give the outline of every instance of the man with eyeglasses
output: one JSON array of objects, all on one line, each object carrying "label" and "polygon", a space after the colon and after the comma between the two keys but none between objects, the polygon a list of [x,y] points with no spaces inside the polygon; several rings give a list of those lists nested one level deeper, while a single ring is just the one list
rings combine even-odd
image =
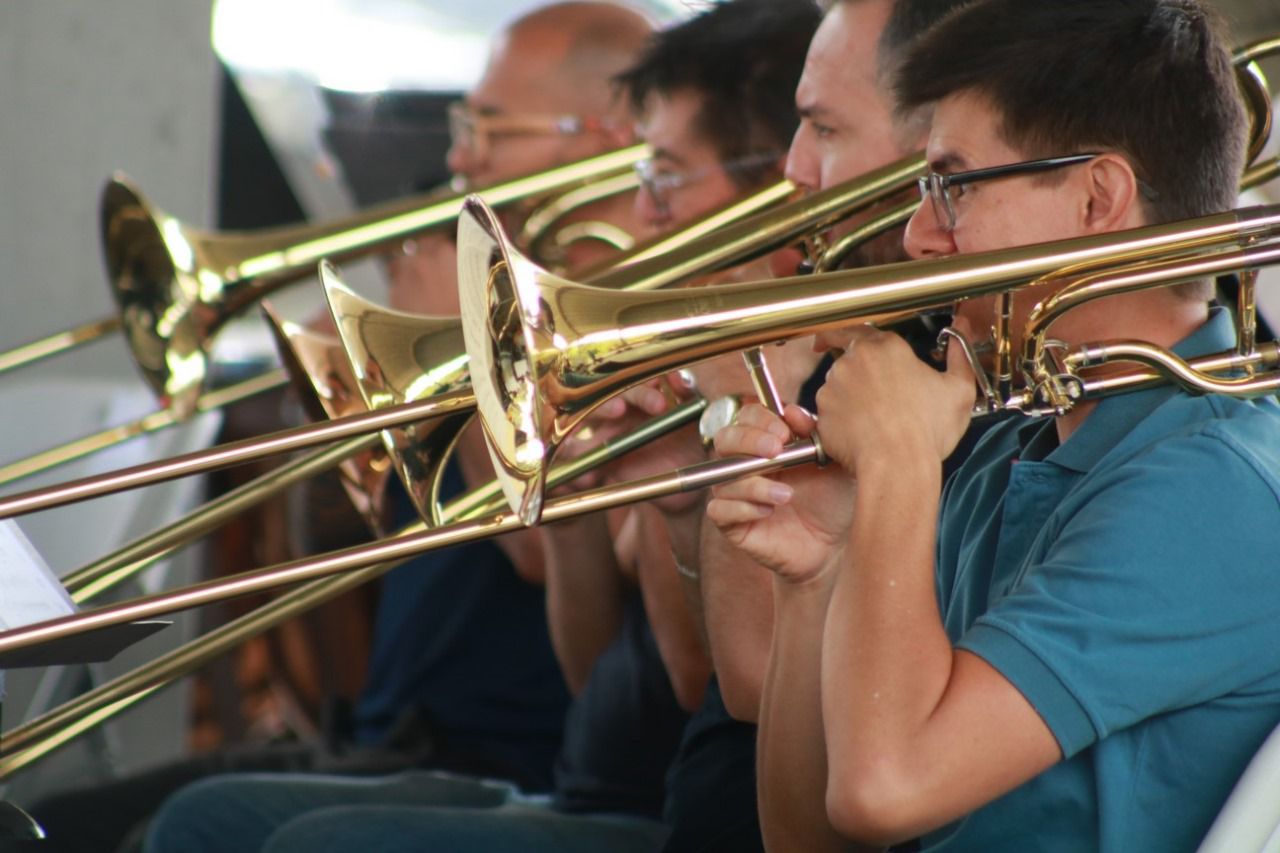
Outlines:
[{"label": "man with eyeglasses", "polygon": [[[925,851],[1194,850],[1250,757],[1280,720],[1280,589],[1272,570],[1280,540],[1280,411],[1277,402],[1191,396],[1170,386],[1079,404],[1056,419],[1006,421],[988,433],[943,491],[940,463],[969,423],[975,380],[958,346],[941,374],[920,363],[896,336],[862,327],[828,339],[844,348],[818,398],[818,421],[793,408],[783,420],[753,408],[716,438],[719,451],[771,456],[794,434],[818,433],[833,465],[719,487],[707,513],[724,532],[774,571],[777,625],[761,723],[761,750],[779,779],[765,816],[777,850],[847,849],[849,837],[878,848],[916,837]],[[981,0],[942,22],[913,50],[897,81],[901,110],[932,109],[923,205],[907,227],[906,248],[913,257],[937,257],[1103,233],[1219,212],[1233,206],[1243,158],[1245,123],[1228,54],[1211,14],[1193,0]],[[1232,347],[1231,316],[1209,305],[1209,281],[1100,299],[1062,317],[1051,331],[1069,347],[1113,339],[1145,339],[1187,358]],[[996,298],[982,296],[959,304],[954,329],[977,344],[990,336]],[[1019,292],[1013,299],[1014,344],[1032,306],[1062,285],[1050,283]]]},{"label": "man with eyeglasses", "polygon": [[[634,127],[624,102],[617,97],[610,80],[632,64],[653,28],[646,18],[623,5],[599,0],[571,0],[538,8],[509,24],[494,40],[481,78],[462,100],[448,107],[451,144],[446,158],[455,191],[472,190],[608,152],[634,142]],[[451,237],[436,235],[408,243],[404,255],[391,259],[392,303],[406,310],[446,316],[457,314],[456,261]],[[624,195],[595,204],[569,217],[603,219],[631,231],[630,197]],[[564,266],[578,269],[602,259],[605,247],[583,242],[571,248]]]}]

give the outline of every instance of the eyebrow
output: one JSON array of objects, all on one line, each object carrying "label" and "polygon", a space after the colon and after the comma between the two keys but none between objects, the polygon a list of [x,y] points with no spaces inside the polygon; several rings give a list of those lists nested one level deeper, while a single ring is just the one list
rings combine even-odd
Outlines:
[{"label": "eyebrow", "polygon": [[685,165],[685,160],[668,149],[658,147],[652,149],[651,160],[663,160],[677,166],[681,166]]},{"label": "eyebrow", "polygon": [[812,103],[805,105],[796,105],[796,114],[802,119],[812,119],[830,114],[830,109],[818,103]]}]

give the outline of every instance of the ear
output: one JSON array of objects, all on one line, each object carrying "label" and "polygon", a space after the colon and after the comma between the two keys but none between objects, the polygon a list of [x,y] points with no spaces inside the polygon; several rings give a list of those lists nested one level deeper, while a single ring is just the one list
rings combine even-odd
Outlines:
[{"label": "ear", "polygon": [[1104,153],[1086,164],[1083,171],[1088,195],[1084,213],[1086,230],[1091,233],[1101,233],[1139,226],[1144,220],[1139,198],[1137,178],[1127,160],[1115,153]]}]

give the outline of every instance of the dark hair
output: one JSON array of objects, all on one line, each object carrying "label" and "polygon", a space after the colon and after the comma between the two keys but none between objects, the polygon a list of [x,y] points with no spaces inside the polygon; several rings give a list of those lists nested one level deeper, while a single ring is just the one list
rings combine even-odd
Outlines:
[{"label": "dark hair", "polygon": [[[697,122],[697,132],[716,147],[721,160],[728,161],[756,154],[785,153],[799,121],[793,102],[809,44],[822,17],[814,0],[722,0],[703,13],[680,24],[654,34],[637,65],[614,78],[638,113],[643,110],[650,95],[688,90],[702,96],[702,106]],[[777,170],[770,164],[733,172],[732,177],[739,186],[754,186],[770,178]]]},{"label": "dark hair", "polygon": [[883,70],[891,72],[905,56],[907,49],[936,23],[950,13],[967,4],[971,0],[895,0],[878,44],[879,60]]},{"label": "dark hair", "polygon": [[966,90],[985,96],[1001,114],[1003,141],[1032,158],[1112,149],[1126,157],[1141,180],[1154,190],[1146,201],[1152,222],[1164,222],[1210,214],[1234,207],[1243,162],[1246,122],[1232,65],[1216,18],[1194,0],[982,0],[949,16],[911,48],[895,82],[900,108],[910,110]]}]

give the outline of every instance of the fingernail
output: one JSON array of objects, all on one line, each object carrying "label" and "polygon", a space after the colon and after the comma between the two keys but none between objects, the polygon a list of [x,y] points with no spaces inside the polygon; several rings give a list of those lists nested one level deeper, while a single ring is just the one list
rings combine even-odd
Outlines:
[{"label": "fingernail", "polygon": [[775,483],[770,486],[769,493],[769,497],[772,502],[777,505],[781,505],[789,502],[793,495],[793,489],[785,484],[779,483]]}]

